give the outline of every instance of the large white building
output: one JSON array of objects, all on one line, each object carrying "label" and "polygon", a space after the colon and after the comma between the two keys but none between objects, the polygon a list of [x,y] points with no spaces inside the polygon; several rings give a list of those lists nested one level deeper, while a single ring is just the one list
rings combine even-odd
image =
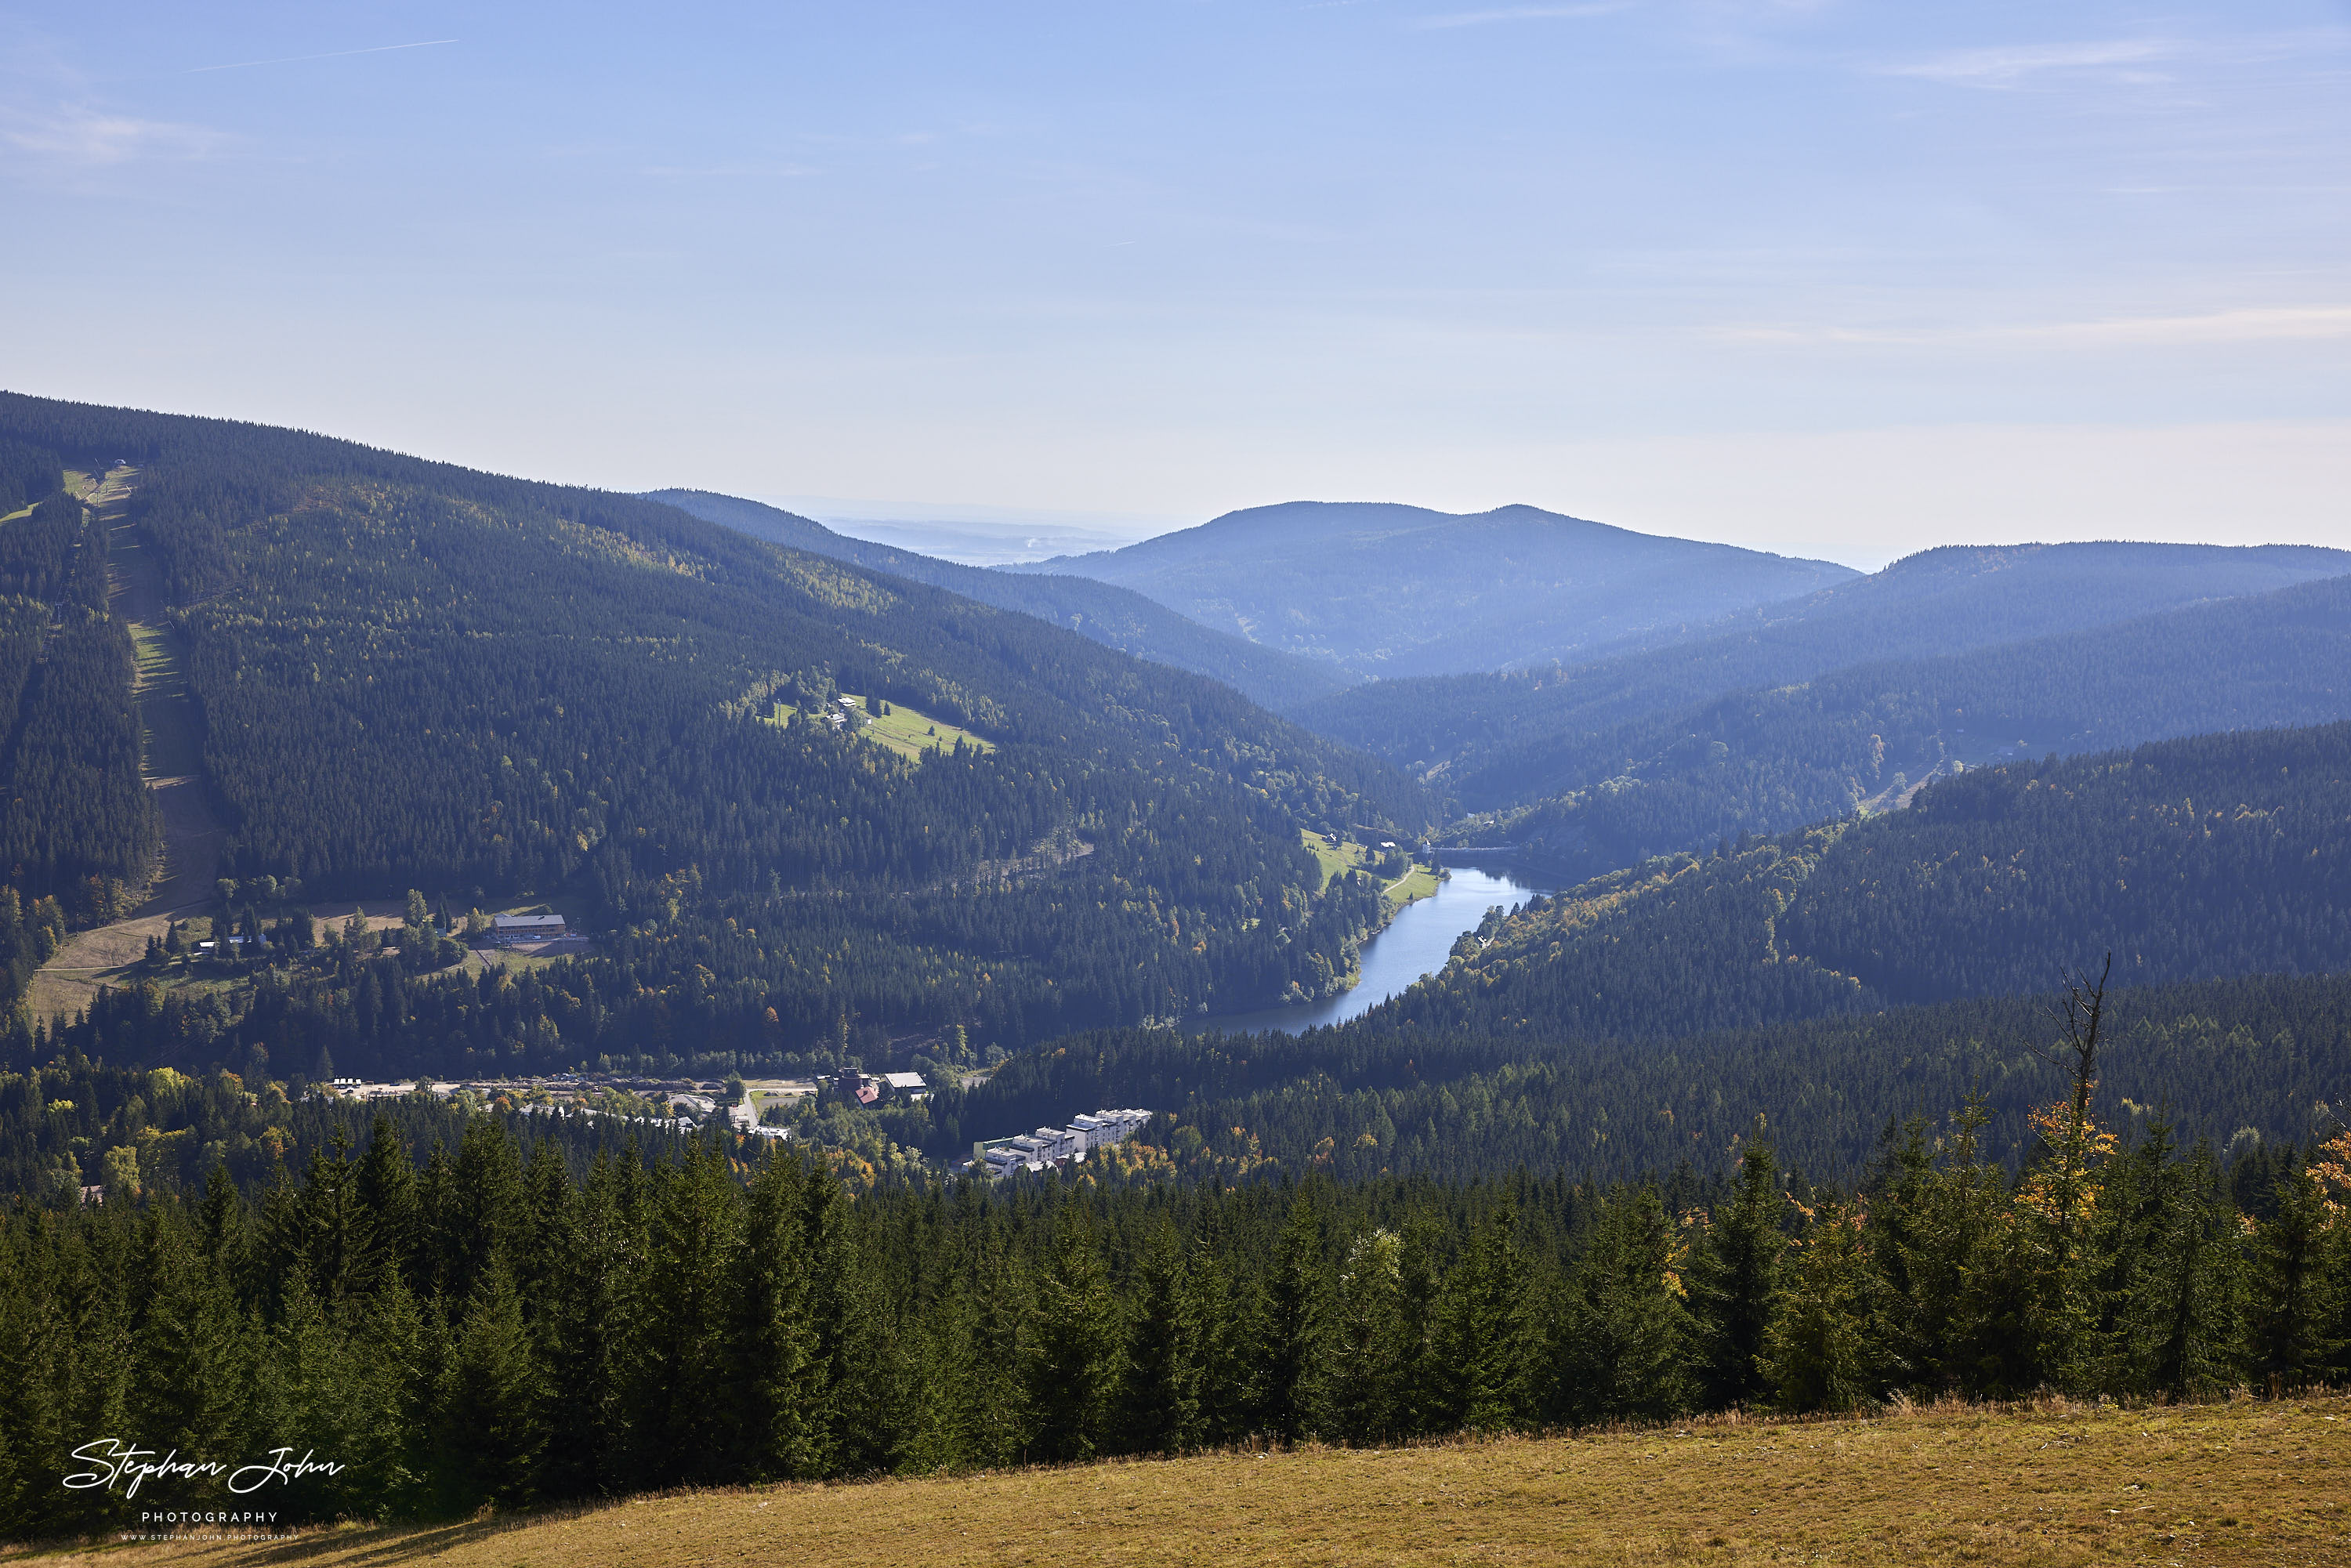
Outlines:
[{"label": "large white building", "polygon": [[1134,1109],[1120,1109],[1079,1115],[1067,1128],[1040,1127],[1032,1133],[975,1146],[973,1167],[992,1176],[1006,1176],[1020,1170],[1038,1171],[1048,1166],[1082,1161],[1089,1151],[1130,1140],[1151,1120],[1152,1112]]}]

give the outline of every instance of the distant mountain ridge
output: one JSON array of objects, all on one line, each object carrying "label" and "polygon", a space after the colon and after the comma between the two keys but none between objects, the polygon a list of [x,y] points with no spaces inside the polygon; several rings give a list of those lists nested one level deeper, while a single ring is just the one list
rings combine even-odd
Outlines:
[{"label": "distant mountain ridge", "polygon": [[999,569],[1008,574],[1088,578],[1129,588],[1210,628],[1332,664],[1364,677],[1435,675],[1556,662],[1608,649],[1677,641],[1729,614],[1793,599],[1859,577],[1852,569],[1718,544],[1655,536],[1520,505],[1460,515],[1395,503],[1298,502],[1246,509],[1119,549]]},{"label": "distant mountain ridge", "polygon": [[1834,671],[1883,661],[1934,658],[2108,625],[2189,606],[2258,594],[2351,572],[2351,552],[2317,547],[2087,543],[2084,544],[1941,547],[1813,593],[1724,616],[1703,637],[1522,674],[1491,674],[1374,682],[1295,711],[1306,725],[1431,779],[1459,781],[1490,768],[1528,781],[1519,786],[1478,789],[1480,804],[1503,804],[1543,792],[1538,752],[1559,753],[1619,724],[1677,712],[1727,694],[1811,681]]},{"label": "distant mountain ridge", "polygon": [[693,489],[674,488],[648,492],[646,498],[666,503],[695,517],[764,539],[925,583],[997,607],[1042,618],[1121,652],[1218,679],[1263,706],[1281,711],[1343,690],[1355,678],[1324,661],[1306,659],[1214,630],[1128,589],[1081,578],[1030,578],[954,562],[841,534],[810,518],[754,500]]},{"label": "distant mountain ridge", "polygon": [[1778,832],[1863,810],[1887,810],[1927,779],[2021,756],[2065,755],[2184,737],[2351,719],[2351,575],[2153,614],[2129,622],[1929,659],[1881,661],[1848,667],[1807,683],[1728,694],[1672,714],[1636,719],[1593,736],[1563,737],[1504,754],[1457,784],[1465,803],[1541,797],[1541,803],[1511,820],[1506,834],[1553,873],[1575,879],[1754,832]]}]

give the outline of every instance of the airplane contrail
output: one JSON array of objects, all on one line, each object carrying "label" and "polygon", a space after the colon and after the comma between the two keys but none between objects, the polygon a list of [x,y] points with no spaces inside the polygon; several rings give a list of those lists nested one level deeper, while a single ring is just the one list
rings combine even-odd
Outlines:
[{"label": "airplane contrail", "polygon": [[319,59],[408,49],[455,43],[460,40],[450,38],[321,53],[191,68],[183,74],[195,74],[285,63],[294,63]]}]

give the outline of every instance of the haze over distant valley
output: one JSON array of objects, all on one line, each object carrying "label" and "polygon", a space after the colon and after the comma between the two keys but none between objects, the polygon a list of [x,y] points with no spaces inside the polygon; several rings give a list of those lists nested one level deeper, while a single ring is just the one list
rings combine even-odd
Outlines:
[{"label": "haze over distant valley", "polygon": [[1795,597],[1857,576],[1851,568],[1697,541],[1659,538],[1518,505],[1465,517],[1388,503],[1296,502],[1242,510],[1118,549],[1010,568],[1023,573],[1087,577],[1133,589],[1207,625],[1289,651],[1321,657],[1361,677],[1435,674],[1547,663],[1603,648],[1679,640],[1691,626],[1738,610]]},{"label": "haze over distant valley", "polygon": [[1264,5],[704,0],[683,8],[105,5],[0,7],[0,1541],[18,1556],[224,1568],[625,1556],[652,1568],[736,1556],[839,1563],[1550,1561],[1601,1550],[1633,1563],[2351,1562],[2351,1527],[2319,1479],[2351,1462],[2351,17],[2343,0],[1311,3]]}]

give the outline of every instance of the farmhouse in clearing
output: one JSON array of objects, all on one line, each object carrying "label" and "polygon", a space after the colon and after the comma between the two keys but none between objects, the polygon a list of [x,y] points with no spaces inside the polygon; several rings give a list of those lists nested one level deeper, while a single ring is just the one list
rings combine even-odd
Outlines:
[{"label": "farmhouse in clearing", "polygon": [[492,918],[491,937],[496,946],[506,946],[523,942],[534,942],[563,937],[568,935],[566,918],[559,915],[498,915]]}]

